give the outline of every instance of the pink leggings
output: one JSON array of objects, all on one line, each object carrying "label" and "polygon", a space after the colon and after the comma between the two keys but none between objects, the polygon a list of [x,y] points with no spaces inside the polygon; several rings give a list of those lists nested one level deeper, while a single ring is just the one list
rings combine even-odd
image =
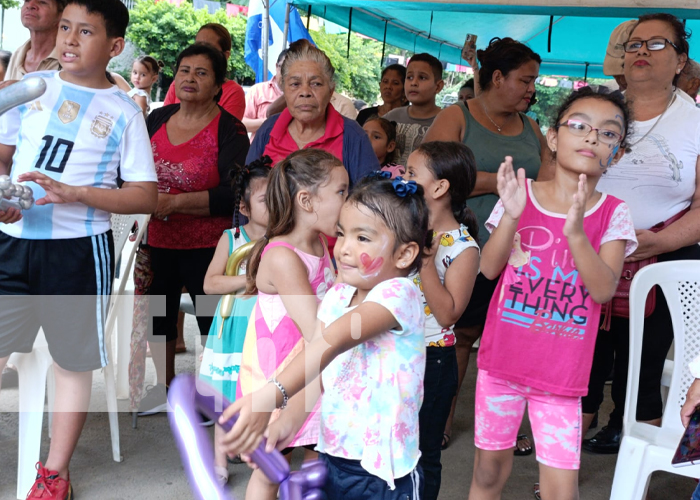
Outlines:
[{"label": "pink leggings", "polygon": [[485,370],[479,370],[478,374],[475,401],[475,444],[477,448],[490,451],[499,451],[515,447],[519,428],[527,405],[535,444],[537,460],[548,466],[561,469],[576,470],[580,469],[581,439],[581,398],[556,395],[530,387],[491,376]]}]

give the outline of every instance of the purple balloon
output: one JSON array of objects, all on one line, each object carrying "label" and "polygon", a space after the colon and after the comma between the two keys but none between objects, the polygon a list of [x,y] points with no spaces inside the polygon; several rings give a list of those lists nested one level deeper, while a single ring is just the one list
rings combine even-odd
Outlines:
[{"label": "purple balloon", "polygon": [[[230,405],[229,401],[204,382],[196,380],[192,374],[176,376],[170,386],[168,397],[171,410],[168,414],[171,427],[177,443],[190,484],[198,500],[217,500],[232,499],[232,494],[228,488],[219,486],[214,475],[214,451],[207,432],[200,424],[202,420],[200,413],[217,422],[224,409]],[[280,485],[280,500],[319,500],[323,498],[322,488],[327,474],[325,464],[317,460],[304,463],[300,471],[290,472],[288,463],[279,451],[265,452],[265,439],[251,455],[251,459],[272,482]],[[220,426],[226,431],[230,431],[237,420],[238,414]]]}]

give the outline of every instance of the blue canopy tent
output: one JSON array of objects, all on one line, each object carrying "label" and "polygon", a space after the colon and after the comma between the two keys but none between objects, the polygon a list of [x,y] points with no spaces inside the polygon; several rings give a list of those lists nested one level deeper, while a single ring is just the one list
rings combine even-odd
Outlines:
[{"label": "blue canopy tent", "polygon": [[413,52],[429,52],[443,61],[455,64],[466,64],[461,58],[461,49],[466,33],[478,35],[478,47],[484,47],[491,38],[509,36],[527,44],[542,57],[543,63],[539,73],[580,77],[603,77],[602,66],[610,33],[621,22],[652,12],[667,12],[687,21],[686,28],[697,33],[698,40],[690,39],[691,57],[700,57],[700,2],[696,0],[534,0],[408,1],[395,0],[289,0],[302,14],[311,13],[356,32]]}]

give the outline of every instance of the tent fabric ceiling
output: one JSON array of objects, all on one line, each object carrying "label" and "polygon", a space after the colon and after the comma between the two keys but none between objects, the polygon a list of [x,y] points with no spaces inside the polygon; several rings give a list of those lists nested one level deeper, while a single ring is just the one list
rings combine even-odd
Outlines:
[{"label": "tent fabric ceiling", "polygon": [[[434,0],[420,2],[393,0],[292,0],[293,4],[303,13],[310,7],[313,14],[345,27],[349,26],[352,7],[352,31],[380,40],[384,39],[385,26],[387,43],[414,52],[429,52],[444,61],[456,64],[465,64],[460,54],[466,32],[478,35],[478,47],[484,47],[491,38],[509,36],[525,43],[543,58],[540,73],[580,77],[603,77],[602,64],[610,34],[619,23],[647,12],[670,12],[687,21],[687,28],[700,35],[700,9],[686,8],[697,4],[696,0],[668,0],[664,8],[643,6],[652,2],[645,0],[561,0],[550,2],[539,0],[482,0],[477,4],[458,1],[441,2]],[[700,41],[695,44],[691,36],[691,57],[700,57]],[[550,17],[552,21],[551,53],[548,49]]]}]

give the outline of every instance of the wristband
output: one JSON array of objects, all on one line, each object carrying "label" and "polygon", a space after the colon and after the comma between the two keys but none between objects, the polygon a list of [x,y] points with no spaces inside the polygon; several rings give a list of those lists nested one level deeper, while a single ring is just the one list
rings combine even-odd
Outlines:
[{"label": "wristband", "polygon": [[272,383],[278,388],[281,393],[283,397],[282,405],[278,408],[281,410],[285,408],[286,408],[289,399],[286,391],[283,385],[274,377],[272,377],[268,382],[268,383]]}]

